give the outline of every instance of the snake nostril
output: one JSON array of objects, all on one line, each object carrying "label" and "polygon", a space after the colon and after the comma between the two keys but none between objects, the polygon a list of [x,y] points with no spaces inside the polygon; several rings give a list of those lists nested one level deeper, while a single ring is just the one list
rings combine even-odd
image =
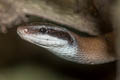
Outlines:
[{"label": "snake nostril", "polygon": [[41,28],[40,27],[39,32],[44,33],[47,31],[45,28]]},{"label": "snake nostril", "polygon": [[28,33],[28,29],[26,28],[27,29],[23,29],[24,33]]}]

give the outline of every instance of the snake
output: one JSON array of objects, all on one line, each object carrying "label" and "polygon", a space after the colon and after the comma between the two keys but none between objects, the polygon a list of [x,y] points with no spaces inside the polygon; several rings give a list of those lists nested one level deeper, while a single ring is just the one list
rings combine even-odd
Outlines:
[{"label": "snake", "polygon": [[55,24],[44,23],[40,23],[38,24],[32,24],[22,25],[17,28],[17,32],[18,34],[21,38],[22,39],[31,43],[39,47],[40,47],[44,48],[52,53],[57,56],[65,60],[70,61],[75,63],[84,64],[88,64],[92,65],[97,64],[102,64],[112,62],[116,60],[116,56],[114,50],[114,46],[113,42],[114,36],[113,32],[110,32],[103,35],[95,36],[82,36],[68,29]]}]

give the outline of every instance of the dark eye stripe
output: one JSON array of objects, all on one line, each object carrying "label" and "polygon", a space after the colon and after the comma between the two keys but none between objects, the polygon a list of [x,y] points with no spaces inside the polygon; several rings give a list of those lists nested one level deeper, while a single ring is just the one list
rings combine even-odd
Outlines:
[{"label": "dark eye stripe", "polygon": [[57,30],[49,28],[41,28],[40,30],[39,28],[39,33],[46,34],[56,37],[61,39],[66,40],[71,44],[73,43],[73,40],[69,33],[64,31]]}]

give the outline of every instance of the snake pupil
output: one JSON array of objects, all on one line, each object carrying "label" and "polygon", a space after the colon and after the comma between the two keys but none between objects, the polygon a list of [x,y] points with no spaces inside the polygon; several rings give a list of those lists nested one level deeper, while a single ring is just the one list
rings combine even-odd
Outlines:
[{"label": "snake pupil", "polygon": [[45,28],[41,28],[40,30],[39,28],[39,32],[44,33],[47,31]]}]

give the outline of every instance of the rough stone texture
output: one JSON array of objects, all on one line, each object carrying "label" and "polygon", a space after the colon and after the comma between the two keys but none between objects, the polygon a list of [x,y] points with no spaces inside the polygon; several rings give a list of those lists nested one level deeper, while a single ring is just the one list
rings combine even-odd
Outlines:
[{"label": "rough stone texture", "polygon": [[[0,23],[2,32],[6,32],[6,27],[8,28],[14,24],[19,23],[22,21],[27,21],[25,15],[29,14],[32,15],[38,16],[55,22],[66,25],[72,28],[76,29],[80,31],[86,32],[93,35],[97,35],[101,33],[101,32],[105,32],[107,31],[103,29],[106,27],[109,28],[110,28],[110,26],[108,27],[107,26],[105,22],[107,21],[102,20],[101,16],[100,15],[101,13],[105,19],[107,17],[102,13],[106,13],[108,8],[106,8],[112,3],[107,3],[110,0],[104,1],[99,1],[97,2],[93,0],[89,1],[89,0],[54,0],[0,0]],[[108,6],[105,6],[101,8],[102,3],[104,3],[103,6],[107,4]],[[107,2],[105,3],[103,2]],[[99,13],[100,11],[100,14]]]}]

